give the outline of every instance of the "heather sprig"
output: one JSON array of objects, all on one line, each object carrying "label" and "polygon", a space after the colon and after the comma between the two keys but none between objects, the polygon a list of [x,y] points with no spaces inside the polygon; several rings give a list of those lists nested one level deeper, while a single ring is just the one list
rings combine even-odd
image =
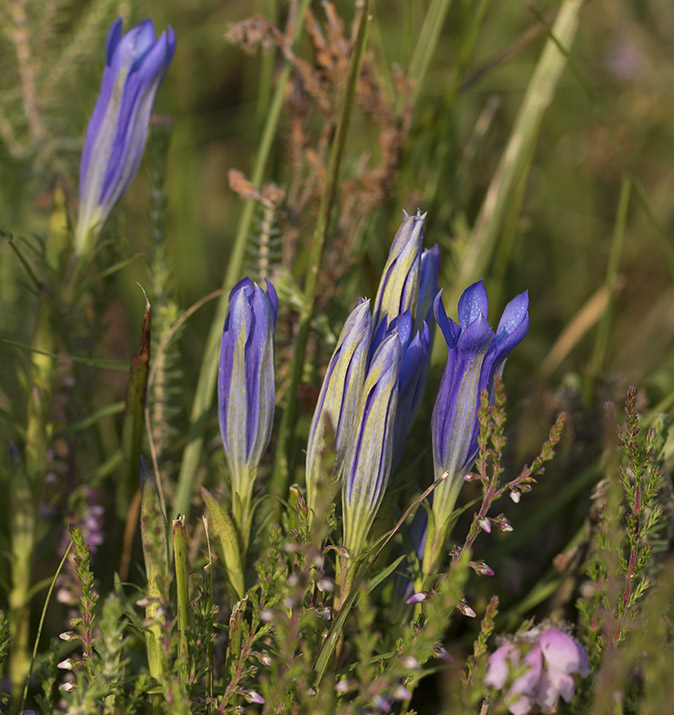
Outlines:
[{"label": "heather sprig", "polygon": [[599,505],[599,519],[596,528],[596,541],[584,567],[592,585],[586,588],[587,595],[577,603],[587,630],[590,662],[597,666],[605,649],[613,650],[619,646],[633,627],[639,615],[639,605],[650,587],[657,568],[653,548],[664,525],[665,505],[663,501],[665,482],[663,472],[664,457],[663,448],[668,432],[668,421],[660,419],[643,432],[637,408],[637,389],[630,386],[625,404],[623,425],[617,425],[613,414],[609,413],[608,420],[619,451],[607,460],[607,481],[594,493]]}]

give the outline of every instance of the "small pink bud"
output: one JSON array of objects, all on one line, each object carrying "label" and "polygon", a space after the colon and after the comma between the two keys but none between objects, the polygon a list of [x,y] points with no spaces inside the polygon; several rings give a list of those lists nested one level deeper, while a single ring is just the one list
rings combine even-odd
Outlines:
[{"label": "small pink bud", "polygon": [[485,517],[479,519],[478,522],[479,527],[485,532],[487,533],[491,533],[491,523],[489,519]]},{"label": "small pink bud", "polygon": [[457,610],[458,610],[464,615],[472,618],[476,617],[476,613],[467,603],[463,598],[456,606]]},{"label": "small pink bud", "polygon": [[446,662],[450,662],[454,660],[447,650],[440,644],[436,644],[433,649],[433,653],[435,658],[442,660]]},{"label": "small pink bud", "polygon": [[483,561],[470,561],[469,565],[477,574],[485,576],[494,576],[494,571]]},{"label": "small pink bud", "polygon": [[57,664],[57,668],[65,670],[70,670],[74,669],[75,663],[72,659],[69,658],[62,661]]},{"label": "small pink bud", "polygon": [[393,693],[394,699],[399,700],[408,700],[412,698],[412,694],[406,687],[402,685],[398,685],[395,689]]},{"label": "small pink bud", "polygon": [[71,692],[77,688],[77,687],[76,683],[69,681],[62,683],[59,687],[60,690],[66,692]]},{"label": "small pink bud", "polygon": [[512,501],[516,504],[520,503],[521,496],[521,492],[518,490],[511,490],[509,495]]},{"label": "small pink bud", "polygon": [[59,634],[59,638],[65,641],[69,642],[78,637],[74,632],[70,631],[66,631]]},{"label": "small pink bud", "polygon": [[319,591],[324,592],[332,592],[334,589],[334,582],[328,577],[324,577],[319,579],[316,584]]},{"label": "small pink bud", "polygon": [[409,604],[414,604],[424,602],[428,600],[430,593],[425,591],[415,593],[406,600],[406,604],[411,605]]},{"label": "small pink bud", "polygon": [[408,655],[403,657],[401,661],[403,665],[407,668],[411,670],[418,670],[420,667],[420,663],[414,656]]},{"label": "small pink bud", "polygon": [[266,652],[252,652],[252,655],[256,656],[261,663],[266,666],[271,666],[273,661],[270,655]]},{"label": "small pink bud", "polygon": [[266,702],[263,696],[253,690],[242,690],[243,694],[246,699],[251,703],[263,705]]},{"label": "small pink bud", "polygon": [[391,704],[387,699],[380,695],[376,695],[373,700],[374,706],[381,712],[386,713],[390,712],[391,708]]},{"label": "small pink bud", "polygon": [[298,599],[293,596],[289,596],[284,599],[283,604],[287,609],[291,610],[295,608],[298,604]]}]

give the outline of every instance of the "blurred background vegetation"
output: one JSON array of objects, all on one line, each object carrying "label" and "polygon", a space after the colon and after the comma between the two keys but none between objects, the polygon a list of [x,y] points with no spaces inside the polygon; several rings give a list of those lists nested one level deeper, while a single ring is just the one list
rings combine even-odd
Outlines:
[{"label": "blurred background vegetation", "polygon": [[[440,244],[442,252],[441,287],[452,297],[483,274],[491,300],[492,324],[513,294],[529,289],[531,329],[509,360],[505,375],[511,415],[511,456],[530,459],[560,407],[571,413],[562,455],[531,502],[546,508],[518,521],[510,548],[523,556],[506,575],[514,603],[539,582],[561,584],[544,576],[552,557],[566,545],[583,522],[594,475],[585,471],[600,452],[602,403],[623,400],[628,383],[641,387],[641,404],[671,412],[674,393],[674,201],[674,5],[668,0],[589,0],[583,4],[573,47],[539,128],[528,126],[530,145],[503,199],[503,214],[493,228],[494,238],[477,257],[480,275],[462,274],[488,190],[493,184],[552,23],[562,3],[548,0],[504,2],[457,0],[451,3],[420,83],[405,84],[429,6],[443,5],[419,0],[374,0],[365,67],[375,80],[363,86],[350,128],[319,290],[304,400],[300,400],[298,455],[311,413],[314,386],[348,310],[359,295],[372,296],[402,211],[429,210],[425,245]],[[259,12],[283,30],[294,4],[278,0],[146,0],[139,4],[109,0],[6,0],[0,14],[0,229],[30,241],[53,240],[76,210],[79,152],[103,71],[105,34],[114,17],[125,16],[125,27],[151,15],[159,31],[170,23],[177,33],[177,52],[154,109],[174,122],[167,167],[167,247],[175,300],[183,311],[222,285],[245,200],[231,188],[227,173],[234,168],[250,178],[282,59],[274,35],[264,30],[268,51],[247,53],[233,38],[249,37],[255,26],[231,26]],[[342,90],[339,58],[340,37],[322,3],[313,2],[313,14],[327,40],[329,58],[321,60],[321,48],[304,32],[294,52],[313,69],[292,76],[265,177],[286,193],[272,215],[272,273],[286,291],[277,358],[280,401],[293,343],[293,299],[304,280],[308,240],[314,228],[330,129]],[[150,183],[146,163],[106,229],[115,260],[132,259],[109,280],[96,357],[128,362],[137,344],[145,304],[135,282],[148,285]],[[14,256],[5,241],[0,246],[0,324],[2,336],[29,345],[36,301]],[[189,317],[180,338],[181,389],[175,398],[177,434],[173,460],[178,461],[214,305],[212,301]],[[21,421],[25,390],[20,380],[28,353],[0,343],[0,432],[4,446],[16,436],[13,420]],[[410,442],[402,478],[429,464],[431,398],[445,361],[443,346],[436,346],[429,392]],[[88,412],[124,398],[125,373],[95,370],[95,389],[81,395],[75,382],[61,385],[62,396],[76,395]],[[115,448],[119,416],[103,419],[78,464],[77,482],[86,483]],[[207,433],[215,467],[222,467],[215,409]],[[355,3],[335,2],[348,39]],[[251,227],[252,244],[265,215],[260,204]],[[310,75],[323,83],[313,96],[305,87]],[[96,485],[105,494],[111,475],[102,475]],[[217,470],[200,478],[217,483]],[[246,255],[255,272],[256,250]]]}]

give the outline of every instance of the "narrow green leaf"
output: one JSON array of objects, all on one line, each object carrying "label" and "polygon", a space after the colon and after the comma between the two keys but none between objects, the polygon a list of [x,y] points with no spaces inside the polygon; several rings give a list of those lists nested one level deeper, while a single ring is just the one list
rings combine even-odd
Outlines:
[{"label": "narrow green leaf", "polygon": [[230,581],[238,596],[242,598],[245,591],[239,539],[235,526],[228,513],[208,490],[202,487],[202,494],[210,515],[211,526],[217,537],[221,553]]},{"label": "narrow green leaf", "polygon": [[139,467],[144,429],[144,414],[150,354],[151,322],[151,308],[146,296],[146,304],[139,347],[132,359],[126,393],[126,406],[122,432],[122,464],[117,482],[116,508],[118,517],[124,520],[132,496],[139,484]]}]

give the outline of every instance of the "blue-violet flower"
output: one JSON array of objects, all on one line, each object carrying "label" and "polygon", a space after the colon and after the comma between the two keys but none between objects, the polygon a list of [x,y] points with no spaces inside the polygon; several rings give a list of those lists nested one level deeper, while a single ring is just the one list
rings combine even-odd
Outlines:
[{"label": "blue-violet flower", "polygon": [[266,280],[266,292],[246,277],[231,290],[222,338],[218,378],[218,396],[220,428],[231,479],[233,510],[237,521],[248,513],[256,471],[262,456],[270,440],[274,411],[275,388],[274,377],[274,338],[277,309],[277,295],[272,283]]},{"label": "blue-violet flower", "polygon": [[494,376],[501,376],[507,355],[525,337],[529,325],[527,292],[518,295],[506,306],[495,334],[487,321],[488,299],[483,283],[479,281],[466,289],[460,299],[458,309],[459,325],[447,317],[440,295],[436,297],[434,305],[435,317],[449,347],[449,354],[432,416],[432,436],[435,480],[448,476],[434,491],[433,506],[436,528],[440,528],[448,522],[465,475],[470,468],[477,454],[478,414],[481,393],[484,388],[492,389]]},{"label": "blue-violet flower", "polygon": [[91,234],[99,230],[113,207],[129,187],[138,169],[145,147],[150,117],[157,89],[167,71],[175,51],[175,34],[170,27],[155,40],[155,29],[149,18],[122,36],[122,21],[120,17],[111,27],[107,36],[106,61],[101,89],[88,126],[80,167],[80,205],[75,240],[75,251],[81,254],[87,249]]}]

